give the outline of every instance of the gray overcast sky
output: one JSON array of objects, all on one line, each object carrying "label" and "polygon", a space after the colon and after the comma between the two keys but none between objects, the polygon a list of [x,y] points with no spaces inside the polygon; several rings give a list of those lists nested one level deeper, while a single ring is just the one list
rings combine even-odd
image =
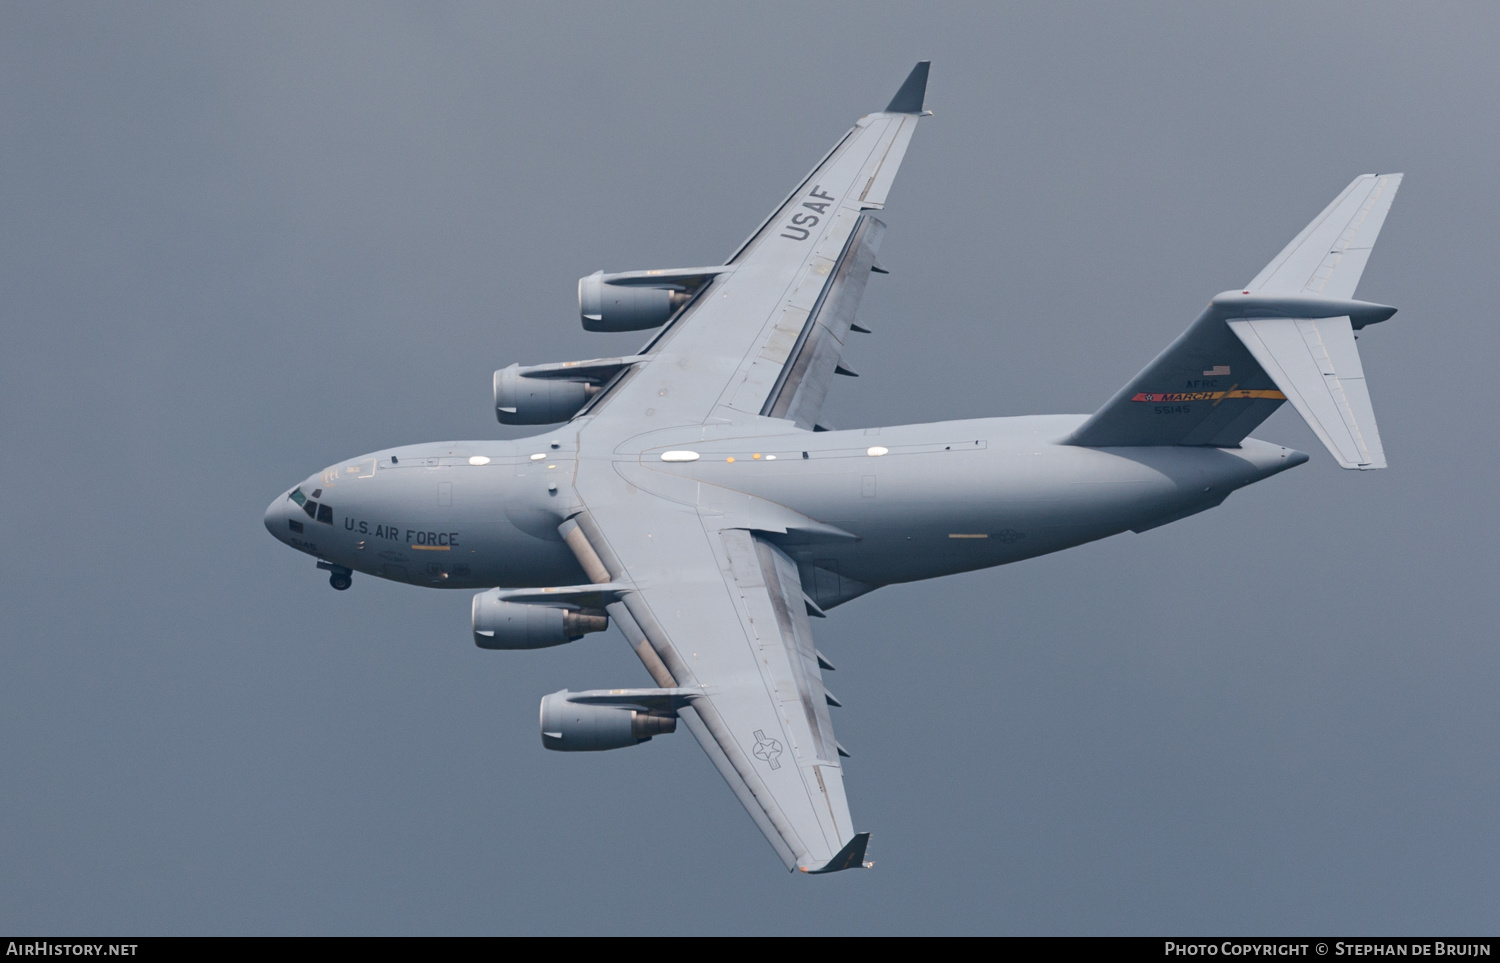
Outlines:
[{"label": "gray overcast sky", "polygon": [[[0,431],[5,551],[0,557],[0,931],[46,933],[1490,933],[1500,927],[1500,740],[1494,376],[1500,362],[1495,306],[1500,13],[1485,4],[405,4],[6,4],[0,5]],[[1293,413],[1279,412],[1256,435],[1311,452],[1313,461],[1185,522],[1011,567],[875,592],[822,623],[856,823],[874,832],[872,872],[791,878],[686,734],[610,754],[547,754],[535,730],[538,697],[555,689],[647,684],[644,672],[615,632],[544,652],[484,653],[468,637],[468,597],[358,578],[346,594],[264,533],[260,513],[284,487],[335,460],[396,443],[504,436],[489,407],[493,368],[633,351],[641,337],[588,335],[577,324],[574,279],[589,272],[712,263],[726,255],[858,115],[883,106],[916,59],[934,60],[925,121],[890,197],[882,259],[894,274],[873,281],[860,316],[870,328],[826,412],[837,427],[1094,409],[1189,323],[1210,295],[1246,281],[1357,173],[1408,174],[1358,294],[1402,309],[1360,341],[1391,469],[1343,473]]]}]

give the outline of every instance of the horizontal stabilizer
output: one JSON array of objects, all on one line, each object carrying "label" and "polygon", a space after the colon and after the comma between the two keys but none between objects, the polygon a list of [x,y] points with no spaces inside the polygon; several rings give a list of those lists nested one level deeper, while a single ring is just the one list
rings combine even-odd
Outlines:
[{"label": "horizontal stabilizer", "polygon": [[1343,468],[1350,469],[1374,469],[1387,467],[1349,316],[1318,319],[1276,318],[1231,320],[1226,323],[1272,379]]}]

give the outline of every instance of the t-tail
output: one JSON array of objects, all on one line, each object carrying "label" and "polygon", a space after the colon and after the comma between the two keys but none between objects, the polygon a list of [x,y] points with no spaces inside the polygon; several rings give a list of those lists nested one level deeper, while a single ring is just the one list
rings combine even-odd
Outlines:
[{"label": "t-tail", "polygon": [[1353,332],[1392,316],[1397,309],[1352,298],[1403,175],[1395,174],[1359,176],[1244,288],[1216,295],[1191,327],[1091,417],[1067,441],[1083,447],[1190,446],[1235,447],[1285,401],[1291,403],[1344,469],[1384,469],[1386,463]]}]

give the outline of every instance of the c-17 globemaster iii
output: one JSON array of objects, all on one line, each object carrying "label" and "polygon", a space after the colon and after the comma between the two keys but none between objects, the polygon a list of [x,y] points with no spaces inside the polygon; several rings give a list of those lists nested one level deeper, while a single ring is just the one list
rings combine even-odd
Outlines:
[{"label": "c-17 globemaster iii", "polygon": [[335,589],[348,589],[354,571],[419,586],[473,589],[473,640],[485,649],[532,649],[562,644],[615,624],[642,661],[654,686],[555,693],[541,700],[541,738],[549,750],[605,750],[635,745],[684,726],[697,740],[788,868],[819,874],[864,865],[869,833],[855,831],[842,780],[843,749],[834,735],[824,674],[834,668],[815,647],[810,620],[881,586],[1012,563],[1127,531],[1142,532],[1217,506],[1233,491],[1307,461],[1307,455],[1247,435],[1288,400],[1345,469],[1386,466],[1353,333],[1396,312],[1352,297],[1402,175],[1360,175],[1246,286],[1215,295],[1189,329],[1093,414],[992,418],[842,431],[824,429],[818,415],[851,335],[865,331],[855,318],[887,226],[878,216],[924,108],[928,63],[918,63],[885,110],[862,117],[729,258],[710,266],[588,275],[578,285],[582,324],[589,331],[656,330],[637,355],[503,368],[494,375],[495,413],[502,424],[559,426],[529,438],[436,443],[387,449],[337,463],[275,499],[264,522],[278,540],[316,558]]}]

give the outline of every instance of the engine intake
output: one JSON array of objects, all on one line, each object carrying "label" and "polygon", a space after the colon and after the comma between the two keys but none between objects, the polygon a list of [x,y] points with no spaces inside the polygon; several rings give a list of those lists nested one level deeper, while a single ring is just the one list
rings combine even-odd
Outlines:
[{"label": "engine intake", "polygon": [[471,609],[474,640],[478,647],[495,650],[534,649],[558,645],[577,640],[585,634],[602,631],[608,627],[608,617],[601,611],[575,607],[537,603],[507,601],[499,597],[499,589],[475,595]]},{"label": "engine intake", "polygon": [[626,689],[571,692],[565,689],[543,697],[540,708],[541,735],[544,747],[556,751],[600,751],[625,747],[649,741],[653,736],[675,732],[678,708],[688,703],[693,693],[679,689]]},{"label": "engine intake", "polygon": [[661,326],[716,276],[732,270],[728,266],[669,270],[656,270],[606,274],[601,271],[580,279],[578,283],[579,310],[584,330],[597,332],[620,332],[649,329]]}]

